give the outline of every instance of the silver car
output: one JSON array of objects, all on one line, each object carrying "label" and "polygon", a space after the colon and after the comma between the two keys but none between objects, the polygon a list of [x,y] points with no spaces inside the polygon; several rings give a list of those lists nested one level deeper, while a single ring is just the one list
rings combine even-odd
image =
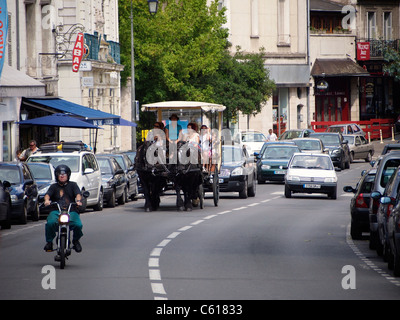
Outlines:
[{"label": "silver car", "polygon": [[361,135],[365,136],[366,135],[365,133],[360,126],[354,123],[349,123],[351,124],[345,124],[335,125],[329,126],[326,130],[326,132],[338,132],[342,134],[343,135],[348,135],[352,134],[357,135]]},{"label": "silver car", "polygon": [[344,140],[347,140],[350,152],[350,158],[351,162],[356,159],[363,159],[367,162],[368,162],[372,161],[372,157],[374,154],[374,146],[371,142],[370,144],[367,139],[362,135],[343,135]]}]

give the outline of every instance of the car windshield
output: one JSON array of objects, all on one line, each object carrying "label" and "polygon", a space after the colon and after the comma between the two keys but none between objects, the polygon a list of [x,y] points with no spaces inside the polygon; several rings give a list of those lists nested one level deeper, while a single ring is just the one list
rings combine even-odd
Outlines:
[{"label": "car windshield", "polygon": [[11,183],[12,184],[19,184],[21,183],[21,179],[20,170],[15,166],[1,166],[0,169],[0,181],[5,182],[3,181],[7,181]]},{"label": "car windshield", "polygon": [[282,139],[292,139],[301,137],[301,135],[302,131],[288,131],[284,132],[281,138]]},{"label": "car windshield", "polygon": [[290,159],[292,155],[296,152],[299,152],[298,148],[294,147],[273,146],[268,146],[263,153],[262,158],[263,159],[267,160],[278,159]]},{"label": "car windshield", "polygon": [[102,158],[97,158],[98,163],[100,168],[101,168],[101,173],[104,174],[112,174],[112,171],[111,166],[108,159]]},{"label": "car windshield", "polygon": [[79,156],[70,156],[63,154],[61,155],[49,155],[37,156],[28,158],[28,162],[41,162],[48,163],[52,164],[55,169],[60,164],[66,165],[70,168],[72,172],[79,172]]},{"label": "car windshield", "polygon": [[264,142],[266,139],[264,135],[260,133],[253,133],[255,134],[249,133],[247,133],[242,135],[242,141],[245,142]]},{"label": "car windshield", "polygon": [[295,144],[302,150],[305,150],[309,151],[314,150],[321,150],[321,145],[320,141],[316,140],[295,140]]},{"label": "car windshield", "polygon": [[330,127],[325,131],[330,132],[332,132],[343,133],[345,128],[346,127],[340,126],[336,126],[338,127]]},{"label": "car windshield", "polygon": [[236,162],[240,162],[242,159],[242,151],[240,148],[230,147],[224,147],[223,150],[222,157],[222,161],[223,163]]},{"label": "car windshield", "polygon": [[118,163],[121,167],[121,168],[125,170],[127,169],[126,166],[124,159],[123,161],[123,156],[116,156],[114,157]]},{"label": "car windshield", "polygon": [[313,137],[320,139],[324,144],[326,146],[339,146],[340,144],[340,142],[339,135],[333,134],[334,135],[328,134],[319,134],[317,135],[313,135]]},{"label": "car windshield", "polygon": [[322,156],[308,155],[295,155],[291,163],[290,168],[311,169],[332,170],[333,170],[333,166],[331,161],[329,157]]},{"label": "car windshield", "polygon": [[385,162],[383,169],[380,181],[381,188],[385,188],[390,178],[400,164],[400,159],[391,159]]},{"label": "car windshield", "polygon": [[52,168],[51,166],[45,165],[41,165],[33,163],[29,163],[31,164],[28,164],[29,168],[31,171],[34,178],[34,179],[41,180],[52,180],[52,171],[51,173]]}]

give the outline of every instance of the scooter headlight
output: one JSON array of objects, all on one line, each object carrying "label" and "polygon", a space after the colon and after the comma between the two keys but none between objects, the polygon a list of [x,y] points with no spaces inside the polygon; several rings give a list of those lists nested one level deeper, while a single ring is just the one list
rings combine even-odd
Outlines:
[{"label": "scooter headlight", "polygon": [[59,222],[65,224],[69,222],[69,215],[65,214],[61,214],[63,215],[60,215],[59,220]]}]

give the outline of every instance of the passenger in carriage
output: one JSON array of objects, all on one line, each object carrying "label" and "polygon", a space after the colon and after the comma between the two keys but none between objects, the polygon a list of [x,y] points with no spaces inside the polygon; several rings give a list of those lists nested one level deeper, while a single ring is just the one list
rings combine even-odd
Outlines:
[{"label": "passenger in carriage", "polygon": [[197,147],[199,147],[200,141],[200,137],[197,131],[197,127],[198,128],[196,123],[195,123],[192,122],[187,125],[187,133],[184,135],[183,140],[184,141],[188,142],[190,146]]},{"label": "passenger in carriage", "polygon": [[177,114],[172,114],[169,119],[170,119],[170,123],[165,127],[166,138],[169,143],[175,143],[179,141],[182,134],[182,126],[178,124],[179,116],[178,118]]},{"label": "passenger in carriage", "polygon": [[210,130],[207,126],[203,124],[201,127],[200,142],[200,144],[202,152],[202,159],[203,169],[208,172],[211,166],[211,160],[210,162],[211,156],[211,149],[210,151],[211,139]]}]

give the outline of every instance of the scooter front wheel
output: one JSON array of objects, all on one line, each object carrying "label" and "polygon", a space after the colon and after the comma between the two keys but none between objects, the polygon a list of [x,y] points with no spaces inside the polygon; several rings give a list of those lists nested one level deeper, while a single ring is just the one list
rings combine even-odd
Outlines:
[{"label": "scooter front wheel", "polygon": [[63,269],[64,269],[65,265],[66,255],[66,250],[67,238],[65,234],[62,234],[60,237],[59,255],[60,257],[60,268]]}]

